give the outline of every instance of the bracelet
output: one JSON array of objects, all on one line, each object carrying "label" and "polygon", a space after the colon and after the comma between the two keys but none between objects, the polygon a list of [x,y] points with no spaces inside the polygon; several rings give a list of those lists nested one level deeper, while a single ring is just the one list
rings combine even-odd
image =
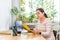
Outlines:
[{"label": "bracelet", "polygon": [[38,33],[41,34],[41,32]]}]

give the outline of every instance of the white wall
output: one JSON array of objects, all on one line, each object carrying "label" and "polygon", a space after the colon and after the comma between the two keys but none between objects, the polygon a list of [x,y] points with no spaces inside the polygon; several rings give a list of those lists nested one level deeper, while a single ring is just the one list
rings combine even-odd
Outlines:
[{"label": "white wall", "polygon": [[10,24],[11,22],[11,16],[10,12],[11,6],[11,0],[0,0],[0,32],[3,31],[9,30],[9,26],[12,24]]}]

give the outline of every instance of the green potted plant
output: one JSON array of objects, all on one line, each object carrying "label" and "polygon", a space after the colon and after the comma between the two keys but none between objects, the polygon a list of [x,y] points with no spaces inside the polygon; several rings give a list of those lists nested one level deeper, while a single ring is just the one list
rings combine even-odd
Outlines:
[{"label": "green potted plant", "polygon": [[11,10],[12,19],[12,23],[13,27],[15,24],[14,24],[16,20],[17,16],[19,12],[17,7],[13,7]]},{"label": "green potted plant", "polygon": [[[17,7],[13,7],[11,10],[12,14],[12,17],[15,17],[15,22],[13,23],[17,22],[21,22],[22,21],[22,17],[20,13],[19,15],[19,11]],[[20,18],[19,19],[19,17],[20,17]],[[13,19],[13,21],[14,21],[14,20]]]},{"label": "green potted plant", "polygon": [[[19,14],[19,11],[17,7],[14,7],[11,9],[11,12],[12,12],[12,22],[15,22],[13,23],[14,25],[13,26],[15,26],[16,28],[15,30],[13,29],[13,35],[15,34],[15,35],[18,35],[16,33],[21,33],[21,29],[22,29],[22,17],[21,14]],[[15,18],[15,20],[14,19]],[[20,17],[20,18],[19,17]],[[14,27],[13,27],[14,28]],[[17,30],[17,31],[16,31]]]}]

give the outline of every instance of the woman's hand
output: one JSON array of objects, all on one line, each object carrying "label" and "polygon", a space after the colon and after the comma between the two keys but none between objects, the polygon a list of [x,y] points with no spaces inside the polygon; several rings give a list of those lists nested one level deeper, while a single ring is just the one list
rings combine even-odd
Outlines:
[{"label": "woman's hand", "polygon": [[33,32],[31,31],[33,30],[28,30],[29,33]]},{"label": "woman's hand", "polygon": [[39,30],[36,28],[35,28],[32,30],[33,34],[39,34]]}]

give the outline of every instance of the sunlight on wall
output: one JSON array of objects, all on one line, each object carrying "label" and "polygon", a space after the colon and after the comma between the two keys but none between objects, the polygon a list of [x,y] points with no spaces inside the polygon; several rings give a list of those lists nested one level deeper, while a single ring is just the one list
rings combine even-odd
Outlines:
[{"label": "sunlight on wall", "polygon": [[9,29],[10,22],[11,16],[10,12],[11,4],[11,0],[0,0],[0,31],[10,30]]}]

